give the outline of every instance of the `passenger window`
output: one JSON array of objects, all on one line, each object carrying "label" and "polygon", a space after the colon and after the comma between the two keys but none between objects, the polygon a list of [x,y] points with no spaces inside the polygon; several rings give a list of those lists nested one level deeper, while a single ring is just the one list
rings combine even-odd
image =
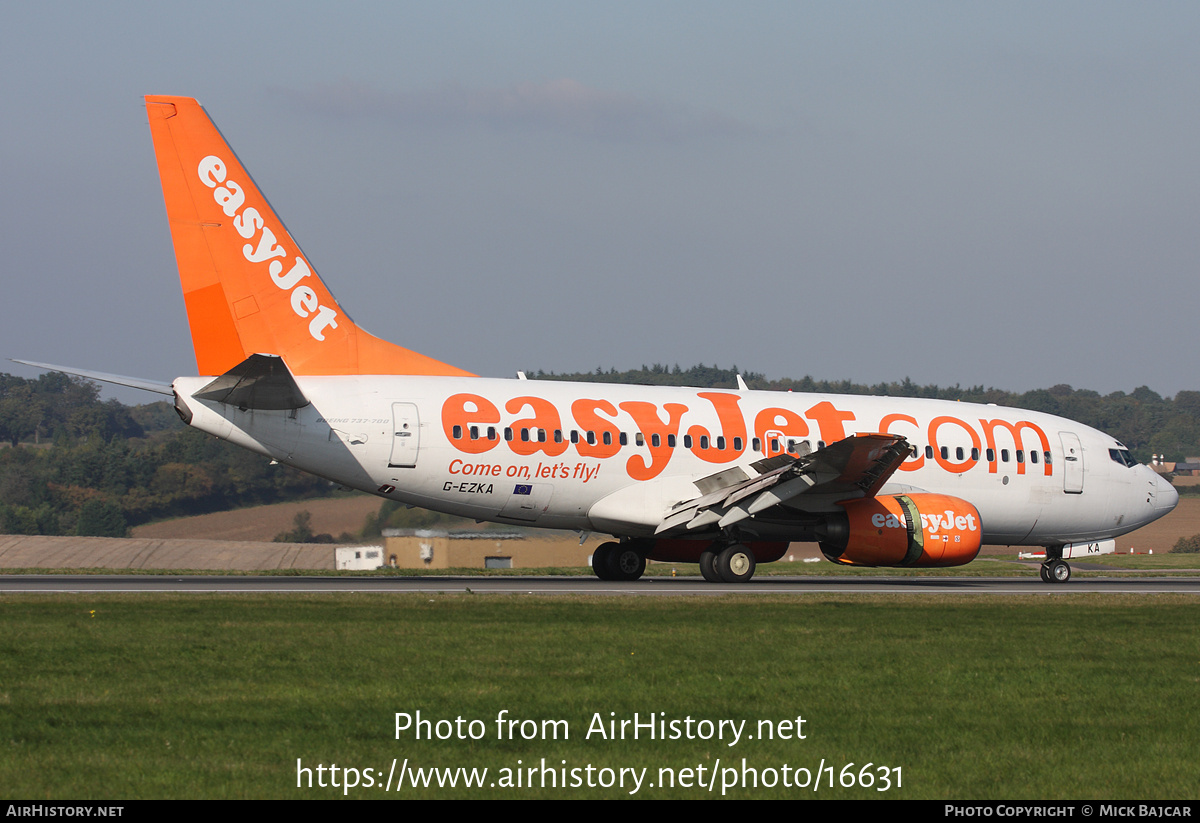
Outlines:
[{"label": "passenger window", "polygon": [[780,449],[779,440],[776,438],[772,438],[770,442],[772,452],[778,452]]},{"label": "passenger window", "polygon": [[513,441],[513,432],[511,427],[504,427],[504,439],[507,441]]},{"label": "passenger window", "polygon": [[676,435],[672,434],[668,434],[667,443],[668,447],[673,448],[676,446]]},{"label": "passenger window", "polygon": [[487,430],[487,439],[493,441],[498,440],[497,432],[494,426],[489,426]]},{"label": "passenger window", "polygon": [[756,437],[752,439],[752,451],[757,452],[761,451],[761,439]]},{"label": "passenger window", "polygon": [[522,442],[529,442],[530,438],[529,429],[527,428],[522,428],[520,431],[520,438]]},{"label": "passenger window", "polygon": [[479,440],[479,431],[478,426],[471,426],[469,430],[471,440]]},{"label": "passenger window", "polygon": [[702,435],[700,438],[700,450],[707,450],[709,447],[709,439],[707,435]]},{"label": "passenger window", "polygon": [[628,438],[626,432],[619,432],[619,444],[622,446],[626,446],[628,442]]},{"label": "passenger window", "polygon": [[989,463],[995,461],[995,450],[991,448],[986,450],[986,458]]},{"label": "passenger window", "polygon": [[1019,465],[1024,463],[1024,454],[1023,450],[1018,449],[1016,452],[1016,461]]},{"label": "passenger window", "polygon": [[734,450],[740,452],[743,447],[743,440],[739,437],[735,437],[733,443],[734,441]]},{"label": "passenger window", "polygon": [[570,442],[573,444],[579,444],[579,435],[577,430],[571,430],[570,435]]},{"label": "passenger window", "polygon": [[956,447],[956,460],[960,462],[964,460],[964,449],[961,447]]},{"label": "passenger window", "polygon": [[612,436],[611,432],[603,432],[603,444],[607,446],[608,445],[612,445]]},{"label": "passenger window", "polygon": [[563,443],[564,439],[562,430],[556,429],[554,432],[554,443]]},{"label": "passenger window", "polygon": [[1001,455],[1001,462],[1005,463],[1009,462],[1009,451],[1006,449],[1002,449],[1000,453]]},{"label": "passenger window", "polygon": [[725,438],[722,436],[718,436],[716,440],[716,448],[719,450],[725,450]]},{"label": "passenger window", "polygon": [[586,437],[588,445],[596,445],[596,439],[594,431],[589,430]]},{"label": "passenger window", "polygon": [[693,442],[691,435],[684,435],[684,447],[690,449],[692,448]]},{"label": "passenger window", "polygon": [[980,449],[973,447],[971,450],[971,460],[978,461],[980,454]]},{"label": "passenger window", "polygon": [[1045,451],[1043,454],[1045,464],[1050,465],[1052,462],[1052,453],[1049,451]]},{"label": "passenger window", "polygon": [[930,445],[926,445],[925,450],[925,455],[927,459],[933,459],[934,455],[933,447]]},{"label": "passenger window", "polygon": [[1036,464],[1039,462],[1039,452],[1031,450],[1030,455],[1030,459],[1031,463]]},{"label": "passenger window", "polygon": [[453,439],[462,439],[462,425],[454,425],[452,433]]},{"label": "passenger window", "polygon": [[637,432],[635,436],[635,443],[638,447],[645,445],[645,439],[643,433]]},{"label": "passenger window", "polygon": [[537,441],[544,444],[547,440],[547,431],[544,429],[537,429]]},{"label": "passenger window", "polygon": [[948,451],[948,447],[942,446],[940,449],[940,455],[943,460],[948,460],[949,456]]},{"label": "passenger window", "polygon": [[656,448],[660,446],[661,439],[659,434],[656,433],[651,436],[651,443],[652,447]]}]

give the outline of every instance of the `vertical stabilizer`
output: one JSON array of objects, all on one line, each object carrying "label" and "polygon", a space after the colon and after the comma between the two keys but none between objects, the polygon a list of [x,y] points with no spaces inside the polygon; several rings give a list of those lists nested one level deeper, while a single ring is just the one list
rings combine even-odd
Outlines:
[{"label": "vertical stabilizer", "polygon": [[281,356],[295,375],[404,374],[466,376],[470,373],[374,337],[356,326],[342,310],[199,103],[192,98],[146,96],[147,110],[200,375],[220,376],[255,353]]}]

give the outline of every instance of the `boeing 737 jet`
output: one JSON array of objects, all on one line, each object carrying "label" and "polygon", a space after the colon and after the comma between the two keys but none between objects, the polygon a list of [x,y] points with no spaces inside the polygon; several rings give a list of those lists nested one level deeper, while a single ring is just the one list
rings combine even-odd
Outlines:
[{"label": "boeing 737 jet", "polygon": [[740,381],[738,390],[608,385],[483,378],[367,334],[345,314],[201,106],[191,98],[149,96],[147,110],[200,377],[180,377],[169,385],[76,369],[45,367],[167,394],[186,424],[278,461],[386,499],[483,521],[613,535],[593,552],[593,569],[601,579],[637,579],[649,559],[697,563],[707,581],[748,582],[758,564],[780,559],[791,541],[817,542],[826,559],[850,566],[954,567],[974,560],[983,543],[1046,547],[1043,580],[1063,583],[1071,577],[1067,559],[1115,551],[1115,538],[1169,513],[1179,500],[1175,490],[1111,436],[1064,418],[1011,408],[934,400],[751,391]]}]

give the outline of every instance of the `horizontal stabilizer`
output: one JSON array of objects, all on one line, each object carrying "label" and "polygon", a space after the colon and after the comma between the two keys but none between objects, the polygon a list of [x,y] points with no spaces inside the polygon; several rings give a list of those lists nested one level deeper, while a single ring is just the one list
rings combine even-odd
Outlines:
[{"label": "horizontal stabilizer", "polygon": [[174,394],[171,384],[114,374],[79,369],[17,359],[11,361],[51,371],[55,371],[94,380],[153,392],[170,396]]},{"label": "horizontal stabilizer", "polygon": [[216,378],[194,395],[197,399],[213,401],[246,409],[269,410],[287,410],[300,408],[309,404],[282,358],[274,355],[253,354],[224,374]]}]

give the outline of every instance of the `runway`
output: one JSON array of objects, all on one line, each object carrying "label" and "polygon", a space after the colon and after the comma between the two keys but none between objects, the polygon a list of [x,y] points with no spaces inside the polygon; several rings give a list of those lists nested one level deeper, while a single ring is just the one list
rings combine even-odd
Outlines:
[{"label": "runway", "polygon": [[1077,577],[1067,584],[1045,584],[1032,574],[1029,578],[943,577],[762,577],[741,585],[711,584],[696,577],[676,578],[651,577],[631,582],[607,582],[589,577],[514,576],[364,577],[335,576],[65,575],[0,575],[0,594],[67,593],[264,593],[295,594],[338,593],[454,593],[559,596],[704,596],[727,595],[888,594],[904,595],[971,594],[1002,595],[1141,594],[1179,593],[1200,595],[1200,577]]}]

